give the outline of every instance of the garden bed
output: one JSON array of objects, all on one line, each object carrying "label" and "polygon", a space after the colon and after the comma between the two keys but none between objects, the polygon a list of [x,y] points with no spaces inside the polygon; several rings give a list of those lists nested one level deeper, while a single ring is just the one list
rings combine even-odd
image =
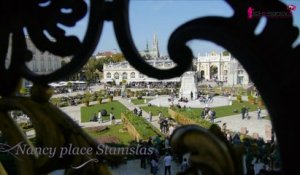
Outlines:
[{"label": "garden bed", "polygon": [[124,131],[124,127],[123,123],[118,125],[102,126],[96,127],[84,128],[85,131],[93,138],[97,141],[102,144],[116,144],[129,145],[134,139],[135,138],[131,137],[129,133],[125,130]]},{"label": "garden bed", "polygon": [[201,126],[201,127],[208,128],[212,125],[210,122],[199,118],[199,116],[197,117],[194,116],[196,115],[185,115],[180,112],[182,112],[181,109],[170,109],[169,107],[168,111],[171,117],[179,123],[183,125],[193,124],[197,124]]},{"label": "garden bed", "polygon": [[160,135],[160,132],[154,128],[143,118],[135,115],[131,112],[126,112],[128,113],[122,113],[121,117],[122,119],[122,123],[124,124],[128,131],[130,135],[134,137],[136,141],[145,140],[146,140],[150,137],[158,135]]},{"label": "garden bed", "polygon": [[152,106],[142,106],[141,109],[149,113],[151,110],[151,112],[153,116],[156,116],[160,113],[158,112],[162,112],[163,117],[167,117],[169,116],[168,111],[168,107],[164,107]]},{"label": "garden bed", "polygon": [[[148,104],[149,101],[153,99],[152,98],[144,98],[140,99],[134,98],[130,101],[135,105]],[[145,99],[146,99],[146,103],[145,104]]]}]

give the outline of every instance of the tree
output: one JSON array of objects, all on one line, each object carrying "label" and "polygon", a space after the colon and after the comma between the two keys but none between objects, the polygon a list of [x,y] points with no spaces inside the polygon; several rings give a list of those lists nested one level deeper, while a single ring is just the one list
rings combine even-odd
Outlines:
[{"label": "tree", "polygon": [[88,83],[88,84],[91,83],[92,79],[93,81],[93,74],[92,70],[88,70],[90,69],[84,71],[85,78]]},{"label": "tree", "polygon": [[99,59],[94,58],[96,57],[91,57],[84,67],[82,71],[84,75],[87,82],[89,83],[95,80],[99,77],[100,78],[102,74],[100,73],[103,72],[103,65],[112,62],[119,62],[124,60],[124,58],[123,54],[119,53],[116,54],[113,54],[112,57],[107,57]]},{"label": "tree", "polygon": [[120,62],[125,60],[124,55],[120,53],[115,53],[117,54],[113,54],[112,57],[113,62]]},{"label": "tree", "polygon": [[97,60],[93,58],[90,58],[90,59],[83,68],[84,75],[86,80],[88,83],[89,84],[93,79],[94,81],[95,74],[94,74],[96,70]]}]

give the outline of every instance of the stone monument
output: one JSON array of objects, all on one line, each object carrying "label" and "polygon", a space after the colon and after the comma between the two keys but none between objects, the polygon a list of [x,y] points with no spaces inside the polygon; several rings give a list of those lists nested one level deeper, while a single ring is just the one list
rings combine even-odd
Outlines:
[{"label": "stone monument", "polygon": [[122,85],[121,92],[121,97],[123,98],[129,94],[126,94],[126,86],[124,85]]},{"label": "stone monument", "polygon": [[181,86],[179,92],[179,98],[184,97],[184,98],[193,99],[197,99],[198,92],[197,91],[197,80],[195,72],[191,71],[188,71],[183,74],[181,78]]}]

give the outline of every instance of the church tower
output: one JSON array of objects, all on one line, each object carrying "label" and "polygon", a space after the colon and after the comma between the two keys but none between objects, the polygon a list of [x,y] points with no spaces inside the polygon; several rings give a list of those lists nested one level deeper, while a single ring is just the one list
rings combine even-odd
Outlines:
[{"label": "church tower", "polygon": [[151,56],[155,58],[156,59],[160,57],[158,44],[158,40],[156,34],[154,33],[153,41],[152,50]]},{"label": "church tower", "polygon": [[149,52],[148,39],[146,43],[146,48],[145,52]]}]

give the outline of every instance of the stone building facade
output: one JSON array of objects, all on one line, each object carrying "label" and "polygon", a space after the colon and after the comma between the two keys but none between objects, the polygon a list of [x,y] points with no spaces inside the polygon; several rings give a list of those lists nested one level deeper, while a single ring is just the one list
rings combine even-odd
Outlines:
[{"label": "stone building facade", "polygon": [[198,54],[197,65],[196,64],[198,75],[198,77],[202,80],[211,80],[216,81],[223,82],[228,85],[238,85],[236,84],[246,85],[250,83],[250,80],[248,74],[235,58],[233,58],[231,54],[229,52],[225,51],[221,53],[218,53],[214,52],[203,54],[205,55]]}]

